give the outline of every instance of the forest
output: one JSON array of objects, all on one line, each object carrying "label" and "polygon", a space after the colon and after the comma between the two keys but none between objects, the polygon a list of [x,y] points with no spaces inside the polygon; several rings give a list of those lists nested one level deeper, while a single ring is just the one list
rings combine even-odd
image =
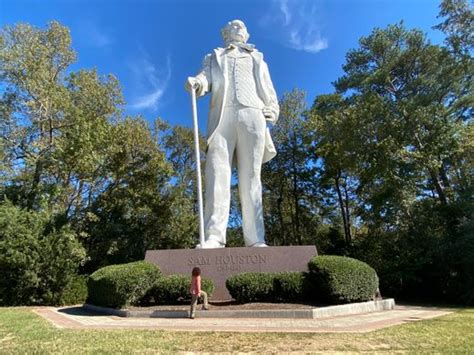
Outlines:
[{"label": "forest", "polygon": [[[445,0],[440,4],[439,23],[432,25],[446,36],[443,44],[432,44],[423,31],[406,28],[403,22],[376,29],[359,40],[358,46],[347,53],[342,76],[334,79],[333,92],[311,98],[297,88],[280,96],[280,120],[271,129],[278,155],[263,167],[262,174],[266,237],[268,245],[316,245],[319,254],[346,255],[366,262],[377,271],[382,295],[404,300],[474,304],[474,231],[473,206],[474,132],[473,128],[474,14],[467,0]],[[76,58],[68,28],[57,22],[50,22],[44,29],[25,24],[2,27],[0,34],[0,305],[57,304],[63,302],[64,293],[78,281],[103,266],[142,260],[147,249],[193,248],[199,242],[193,134],[191,127],[173,126],[162,119],[125,115],[124,100],[117,77],[93,69],[69,70]],[[228,232],[228,246],[243,246],[243,242],[236,183]],[[201,140],[201,158],[205,160],[205,139]]]}]

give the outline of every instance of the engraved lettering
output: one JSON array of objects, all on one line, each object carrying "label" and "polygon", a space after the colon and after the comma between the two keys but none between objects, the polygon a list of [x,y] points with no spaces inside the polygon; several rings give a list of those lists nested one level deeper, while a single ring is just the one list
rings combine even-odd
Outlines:
[{"label": "engraved lettering", "polygon": [[216,269],[221,272],[224,271],[240,271],[241,269],[242,268],[238,265],[226,264],[222,264],[224,265],[218,265]]},{"label": "engraved lettering", "polygon": [[201,256],[194,258],[190,257],[188,260],[188,265],[209,265],[211,264],[210,259],[209,257]]},{"label": "engraved lettering", "polygon": [[[249,255],[225,255],[217,256],[212,260],[216,266],[224,265],[229,267],[224,267],[217,268],[218,271],[227,270],[231,270],[228,268],[234,265],[239,267],[240,271],[240,265],[259,264],[263,264],[267,263],[267,257],[262,255],[254,254]],[[211,265],[211,259],[202,257],[199,261],[194,262],[207,265]]]}]

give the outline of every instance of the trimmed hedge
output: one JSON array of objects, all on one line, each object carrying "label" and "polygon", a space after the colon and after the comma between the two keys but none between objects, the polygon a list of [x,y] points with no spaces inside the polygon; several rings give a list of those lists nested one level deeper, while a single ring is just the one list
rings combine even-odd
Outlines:
[{"label": "trimmed hedge", "polygon": [[273,283],[273,274],[267,273],[245,272],[232,276],[226,280],[226,286],[230,294],[236,301],[241,303],[254,302],[262,302],[274,300]]},{"label": "trimmed hedge", "polygon": [[118,308],[132,304],[137,304],[140,300],[152,287],[161,277],[161,271],[156,265],[143,261],[139,261],[126,264],[112,265],[104,267],[98,270],[91,275],[88,281],[88,297],[87,302],[95,305],[109,307]]},{"label": "trimmed hedge", "polygon": [[333,304],[337,304],[367,301],[373,299],[378,287],[378,278],[375,270],[365,263],[361,261],[351,258],[339,256],[317,256],[310,260],[308,267],[310,271],[310,277],[318,290],[317,297]]},{"label": "trimmed hedge", "polygon": [[294,302],[304,300],[308,291],[308,287],[306,274],[301,272],[255,273],[257,272],[247,272],[238,274],[229,278],[226,282],[226,286],[233,298],[240,303],[255,302]]},{"label": "trimmed hedge", "polygon": [[308,265],[310,273],[298,272],[261,273],[250,272],[237,274],[229,278],[226,282],[226,286],[233,298],[240,303],[257,302],[288,302],[309,301],[313,303],[323,303],[337,304],[372,300],[378,288],[378,278],[375,270],[365,263],[355,259],[338,256],[319,256],[312,258]]},{"label": "trimmed hedge", "polygon": [[[144,304],[179,304],[185,302],[189,302],[190,298],[190,288],[191,276],[176,274],[159,278],[143,299],[141,303]],[[201,288],[211,297],[214,290],[214,286],[211,280],[206,278],[201,278]]]},{"label": "trimmed hedge", "polygon": [[308,282],[307,274],[303,272],[281,272],[273,274],[273,297],[275,301],[280,302],[293,302],[305,300],[307,298],[310,291],[310,286]]}]

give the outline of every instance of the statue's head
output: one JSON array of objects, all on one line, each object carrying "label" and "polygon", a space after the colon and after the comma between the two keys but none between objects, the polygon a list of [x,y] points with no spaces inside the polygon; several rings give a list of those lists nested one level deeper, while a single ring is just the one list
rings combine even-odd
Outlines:
[{"label": "statue's head", "polygon": [[246,43],[249,38],[249,34],[245,25],[242,20],[234,20],[227,23],[227,24],[221,31],[222,36],[225,43],[227,45],[233,42],[242,43]]}]

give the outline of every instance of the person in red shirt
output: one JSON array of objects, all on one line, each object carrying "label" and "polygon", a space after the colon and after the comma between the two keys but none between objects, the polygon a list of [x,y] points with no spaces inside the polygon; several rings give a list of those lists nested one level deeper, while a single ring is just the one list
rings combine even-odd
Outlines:
[{"label": "person in red shirt", "polygon": [[194,267],[192,270],[192,275],[190,288],[190,292],[192,297],[191,301],[191,305],[190,318],[194,319],[195,315],[195,311],[198,300],[201,296],[203,299],[203,310],[209,310],[208,301],[208,297],[206,292],[201,289],[201,271],[199,267]]}]

